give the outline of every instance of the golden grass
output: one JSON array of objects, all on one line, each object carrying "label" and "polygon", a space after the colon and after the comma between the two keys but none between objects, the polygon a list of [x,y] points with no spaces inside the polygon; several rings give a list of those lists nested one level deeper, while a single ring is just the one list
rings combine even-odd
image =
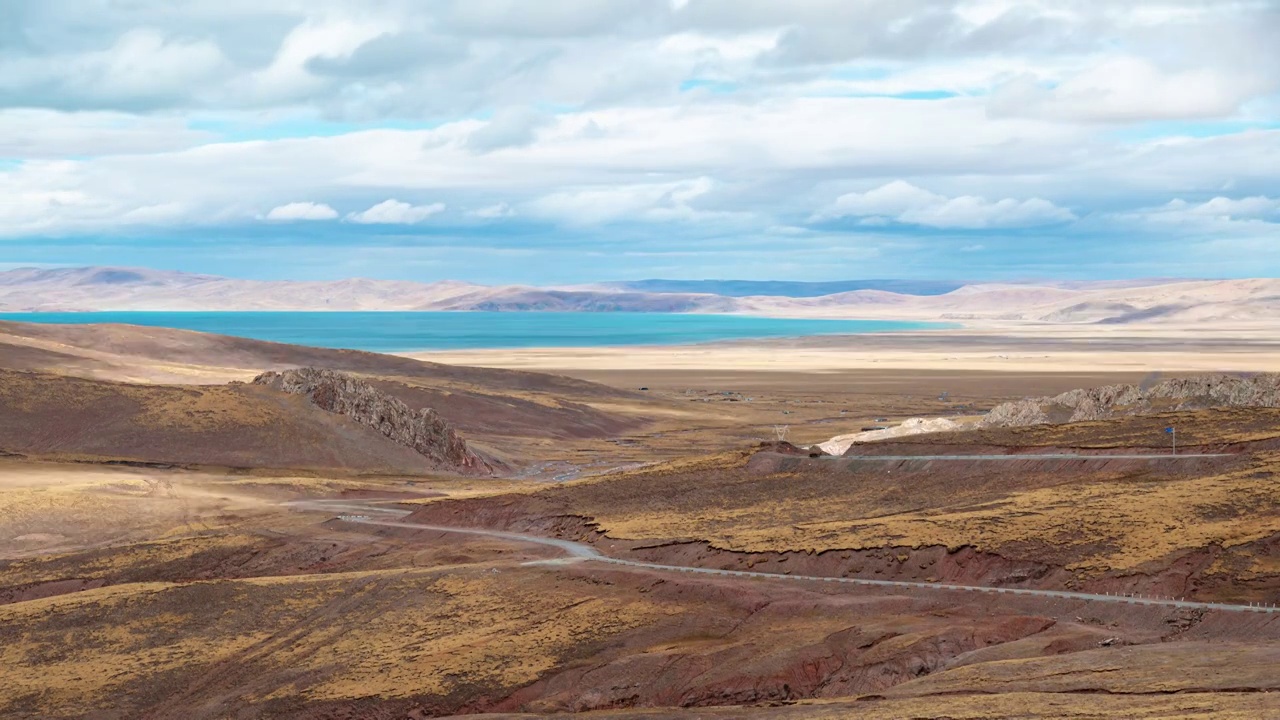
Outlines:
[{"label": "golden grass", "polygon": [[290,419],[282,408],[266,403],[248,401],[244,393],[231,386],[214,386],[171,388],[141,385],[124,385],[125,395],[139,401],[143,409],[136,420],[142,426],[165,426],[199,431],[231,426],[265,427]]},{"label": "golden grass", "polygon": [[[942,546],[953,549],[965,546],[992,552],[1033,548],[1055,555],[1081,573],[1131,569],[1174,552],[1216,545],[1231,548],[1280,533],[1280,454],[1261,454],[1252,465],[1206,477],[1162,476],[1098,473],[1074,482],[1056,482],[1051,478],[1027,477],[1026,489],[974,488],[961,477],[953,487],[916,487],[925,474],[905,474],[902,479],[851,474],[816,479],[785,473],[764,477],[731,470],[718,475],[716,485],[704,489],[695,464],[683,478],[678,468],[633,473],[562,488],[573,511],[594,518],[611,537],[633,539],[697,538],[727,550],[761,552]],[[628,487],[609,487],[621,481]]]},{"label": "golden grass", "polygon": [[[505,571],[497,574],[447,575],[424,586],[421,605],[380,614],[339,637],[302,663],[300,667],[325,668],[336,663],[348,666],[342,674],[305,693],[314,700],[368,697],[405,697],[420,694],[445,695],[464,685],[506,688],[529,684],[558,664],[569,650],[655,620],[665,611],[643,600],[625,597],[593,596],[580,582],[538,591]],[[279,661],[289,663],[287,654]]]},{"label": "golden grass", "polygon": [[[577,579],[548,580],[537,571],[460,566],[447,569],[391,570],[174,584],[162,583],[128,584],[0,607],[0,685],[8,690],[0,704],[0,716],[17,703],[35,697],[50,715],[83,713],[122,698],[148,696],[164,681],[166,695],[190,687],[197,696],[224,672],[234,686],[256,701],[299,695],[317,700],[373,697],[444,696],[463,688],[485,687],[506,692],[533,681],[584,646],[594,644],[673,612],[627,592]],[[310,678],[301,689],[293,681],[300,675]]]}]

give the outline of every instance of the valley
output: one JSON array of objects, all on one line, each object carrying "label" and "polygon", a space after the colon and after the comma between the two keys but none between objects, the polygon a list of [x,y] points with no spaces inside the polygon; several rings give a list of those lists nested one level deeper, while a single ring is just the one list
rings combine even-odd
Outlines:
[{"label": "valley", "polygon": [[[775,718],[1253,718],[1280,711],[1280,610],[1280,411],[1236,386],[1268,388],[1269,376],[1177,381],[1185,396],[1126,415],[1057,424],[990,426],[856,443],[834,456],[810,446],[867,426],[928,416],[975,421],[1003,402],[1020,401],[1014,419],[1043,406],[1022,399],[1123,382],[1150,385],[1150,373],[868,369],[823,373],[721,369],[564,369],[561,374],[439,365],[401,357],[297,347],[154,329],[7,325],[0,343],[0,571],[0,715],[17,718],[424,718],[428,717]],[[1169,425],[1179,428],[1178,456],[1166,444]]]}]

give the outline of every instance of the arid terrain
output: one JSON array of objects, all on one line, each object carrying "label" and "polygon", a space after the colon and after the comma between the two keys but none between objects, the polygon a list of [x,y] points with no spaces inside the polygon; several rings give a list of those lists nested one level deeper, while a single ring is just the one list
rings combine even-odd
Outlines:
[{"label": "arid terrain", "polygon": [[[853,444],[844,455],[825,455],[809,446],[867,427],[890,427],[910,418],[978,419],[1002,403],[1124,382],[1144,388],[1198,369],[1154,362],[1151,350],[1119,368],[1084,362],[1068,369],[1013,361],[997,369],[868,363],[823,369],[702,365],[596,366],[561,355],[555,373],[445,365],[405,358],[120,326],[59,327],[4,323],[0,335],[0,716],[7,718],[423,718],[430,717],[769,718],[1280,718],[1280,550],[1280,410],[1263,394],[1240,392],[1236,376],[1195,385],[1236,388],[1212,403],[1167,400],[1077,423],[1040,401],[999,417],[1046,416],[1052,424],[995,426]],[[1036,354],[1035,343],[1008,342],[1006,355]]]},{"label": "arid terrain", "polygon": [[489,286],[453,281],[422,283],[355,278],[328,282],[258,281],[137,268],[86,267],[49,269],[23,268],[0,273],[0,311],[191,310],[337,310],[647,312],[735,313],[787,317],[882,318],[901,320],[948,320],[994,327],[1099,324],[1106,326],[1181,326],[1209,323],[1224,326],[1267,324],[1280,308],[1280,280],[1266,278],[1227,280],[1156,279],[1129,281],[989,283],[870,281],[850,290],[831,283],[761,283],[735,288],[732,283],[655,281],[555,287]]}]

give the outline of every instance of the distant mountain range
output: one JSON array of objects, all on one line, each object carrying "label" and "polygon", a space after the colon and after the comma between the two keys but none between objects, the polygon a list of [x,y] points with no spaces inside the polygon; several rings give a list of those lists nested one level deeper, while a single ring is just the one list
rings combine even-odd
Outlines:
[{"label": "distant mountain range", "polygon": [[49,269],[26,268],[0,273],[0,312],[140,310],[309,311],[512,311],[734,313],[776,316],[961,321],[967,323],[1106,324],[1236,322],[1280,322],[1280,279],[1222,280],[1147,279],[1126,281],[962,284],[941,282],[878,280],[815,283],[717,280],[689,281],[647,280],[552,288],[525,286],[486,286],[454,281],[427,283],[356,278],[334,281],[261,281],[136,268],[90,267]]},{"label": "distant mountain range", "polygon": [[946,294],[967,284],[962,282],[879,279],[820,282],[730,280],[674,280],[650,279],[646,280],[605,283],[601,287],[630,291],[654,293],[689,293],[712,294],[729,297],[772,296],[797,298],[816,297],[861,290],[877,290],[909,295],[928,296]]}]

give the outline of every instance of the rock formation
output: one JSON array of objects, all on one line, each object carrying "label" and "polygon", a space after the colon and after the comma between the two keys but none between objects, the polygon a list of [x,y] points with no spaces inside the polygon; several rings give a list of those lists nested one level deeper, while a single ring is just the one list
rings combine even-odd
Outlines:
[{"label": "rock formation", "polygon": [[986,426],[1018,426],[1088,421],[1171,410],[1187,410],[1224,407],[1280,407],[1280,374],[1235,375],[1214,374],[1182,379],[1169,379],[1145,388],[1125,384],[1074,390],[1052,397],[1029,398],[997,405],[981,422]]},{"label": "rock formation", "polygon": [[401,401],[352,376],[326,369],[314,368],[301,368],[279,372],[266,372],[255,378],[252,384],[267,386],[283,392],[307,396],[311,403],[326,411],[342,415],[374,429],[395,442],[411,448],[431,461],[435,468],[476,475],[491,475],[495,469],[486,460],[471,450],[451,426],[432,409],[413,410]]}]

